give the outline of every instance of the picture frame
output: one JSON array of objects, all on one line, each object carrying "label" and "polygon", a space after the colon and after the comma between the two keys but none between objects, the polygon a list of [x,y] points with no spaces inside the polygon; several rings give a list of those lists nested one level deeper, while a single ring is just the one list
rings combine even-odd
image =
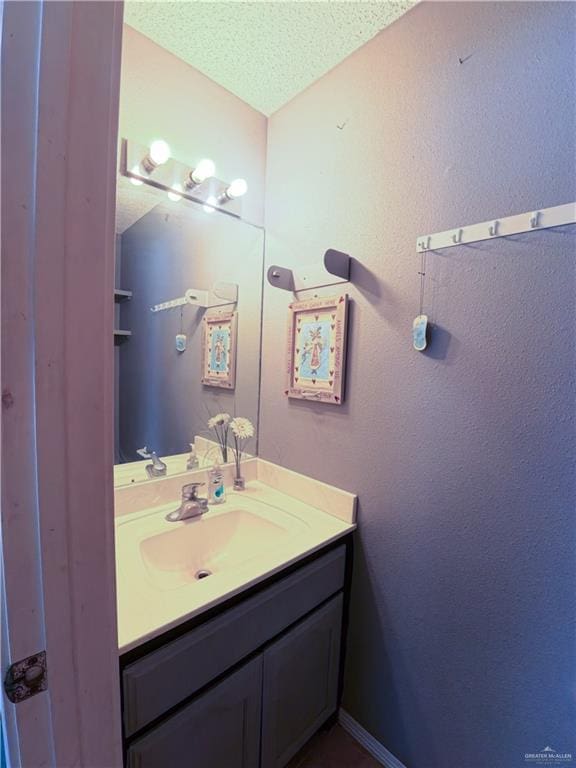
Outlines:
[{"label": "picture frame", "polygon": [[216,312],[205,315],[202,322],[201,381],[203,385],[228,389],[235,389],[237,345],[237,312]]},{"label": "picture frame", "polygon": [[293,302],[289,306],[287,353],[287,382],[285,393],[287,397],[341,405],[344,399],[348,313],[348,294],[343,294],[327,298]]}]

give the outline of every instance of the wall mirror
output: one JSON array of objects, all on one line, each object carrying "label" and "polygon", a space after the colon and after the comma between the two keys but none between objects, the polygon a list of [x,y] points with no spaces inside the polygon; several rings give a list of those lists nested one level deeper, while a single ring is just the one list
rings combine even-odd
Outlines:
[{"label": "wall mirror", "polygon": [[159,476],[187,473],[192,442],[200,469],[223,459],[214,430],[208,428],[208,419],[220,413],[246,417],[254,424],[255,436],[246,443],[246,454],[255,454],[257,450],[264,232],[262,228],[220,211],[185,199],[169,199],[166,192],[146,185],[135,185],[123,175],[118,176],[116,230],[115,321],[115,486],[143,482],[154,477],[151,458],[144,457],[154,453],[166,467]]}]

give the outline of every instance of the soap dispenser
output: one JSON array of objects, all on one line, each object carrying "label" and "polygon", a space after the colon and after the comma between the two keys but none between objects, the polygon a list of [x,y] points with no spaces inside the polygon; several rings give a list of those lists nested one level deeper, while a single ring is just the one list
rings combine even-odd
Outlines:
[{"label": "soap dispenser", "polygon": [[224,476],[219,463],[215,463],[213,467],[208,472],[208,503],[213,505],[220,504],[225,502],[225,495]]}]

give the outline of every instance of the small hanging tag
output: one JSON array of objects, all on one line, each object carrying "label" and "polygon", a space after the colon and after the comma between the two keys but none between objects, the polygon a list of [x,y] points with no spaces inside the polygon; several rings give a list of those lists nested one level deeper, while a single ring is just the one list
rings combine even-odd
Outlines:
[{"label": "small hanging tag", "polygon": [[187,336],[184,334],[177,334],[175,338],[176,344],[176,350],[180,353],[185,351],[187,343]]},{"label": "small hanging tag", "polygon": [[424,314],[420,314],[414,319],[412,329],[413,345],[415,350],[420,352],[426,349],[428,341],[428,316]]}]

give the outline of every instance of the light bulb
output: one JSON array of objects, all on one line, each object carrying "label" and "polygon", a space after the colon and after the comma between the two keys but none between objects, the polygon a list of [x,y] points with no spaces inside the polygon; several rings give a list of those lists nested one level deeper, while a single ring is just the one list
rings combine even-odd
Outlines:
[{"label": "light bulb", "polygon": [[149,149],[149,158],[155,167],[166,163],[170,159],[171,151],[169,146],[166,141],[159,139],[152,142]]},{"label": "light bulb", "polygon": [[237,198],[243,196],[247,192],[248,186],[245,180],[240,178],[232,181],[226,190],[225,194],[228,198],[232,199]]},{"label": "light bulb", "polygon": [[207,213],[214,213],[215,208],[219,204],[217,198],[213,196],[209,196],[206,200],[206,204],[203,206],[203,210]]},{"label": "light bulb", "polygon": [[183,189],[181,183],[175,183],[167,193],[169,199],[174,202],[179,202],[182,198],[182,194]]},{"label": "light bulb", "polygon": [[[130,182],[135,186],[139,186],[143,184],[143,182],[140,178],[130,177]],[[137,174],[141,174],[141,169],[139,165],[136,165],[131,169],[131,173]]]},{"label": "light bulb", "polygon": [[199,161],[199,162],[189,176],[195,184],[200,184],[215,174],[215,164],[211,159],[205,158]]}]

